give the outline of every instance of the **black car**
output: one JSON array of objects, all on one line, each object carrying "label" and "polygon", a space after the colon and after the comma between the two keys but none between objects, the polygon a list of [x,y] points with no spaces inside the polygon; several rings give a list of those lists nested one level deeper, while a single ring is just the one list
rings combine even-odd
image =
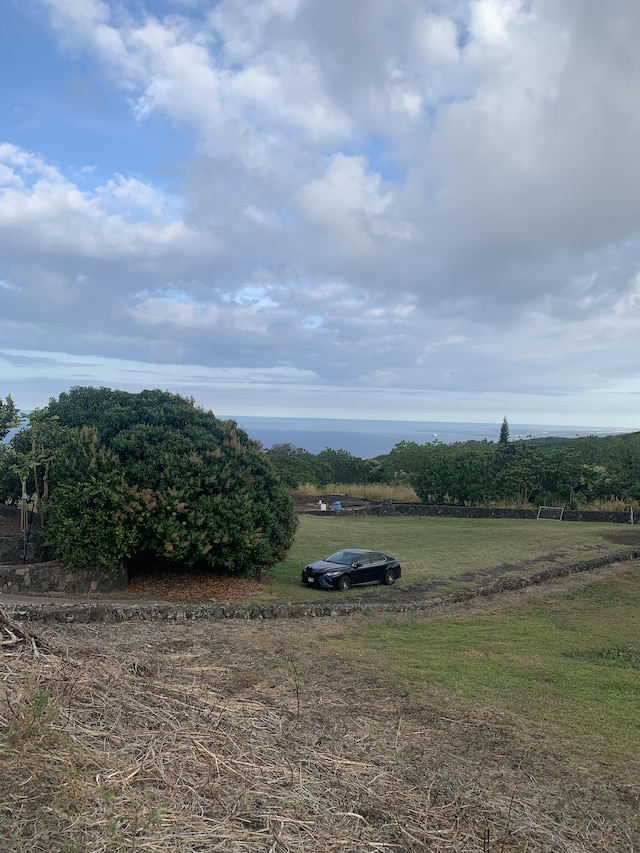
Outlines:
[{"label": "black car", "polygon": [[347,590],[353,585],[362,584],[383,583],[390,586],[401,576],[401,566],[397,559],[381,552],[355,548],[348,548],[337,552],[323,559],[307,565],[302,572],[301,581],[304,585],[314,585],[324,589]]}]

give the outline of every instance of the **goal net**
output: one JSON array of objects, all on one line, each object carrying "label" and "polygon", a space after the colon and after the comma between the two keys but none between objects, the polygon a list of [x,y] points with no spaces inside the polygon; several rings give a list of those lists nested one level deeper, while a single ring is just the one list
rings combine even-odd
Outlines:
[{"label": "goal net", "polygon": [[538,510],[537,519],[540,520],[554,520],[558,521],[562,520],[564,511],[563,507],[544,506],[540,506]]}]

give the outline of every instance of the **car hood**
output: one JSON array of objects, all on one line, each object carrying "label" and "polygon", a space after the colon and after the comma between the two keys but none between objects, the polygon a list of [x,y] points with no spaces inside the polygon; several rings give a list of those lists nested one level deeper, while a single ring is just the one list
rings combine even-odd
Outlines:
[{"label": "car hood", "polygon": [[323,560],[319,560],[307,565],[306,568],[312,570],[316,573],[321,573],[331,571],[347,570],[350,566],[343,564],[328,562]]}]

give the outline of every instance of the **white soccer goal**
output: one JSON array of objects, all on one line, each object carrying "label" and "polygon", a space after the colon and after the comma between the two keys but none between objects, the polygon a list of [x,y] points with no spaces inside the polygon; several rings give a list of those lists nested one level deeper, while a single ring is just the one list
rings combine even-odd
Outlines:
[{"label": "white soccer goal", "polygon": [[540,506],[538,510],[537,519],[540,520],[552,520],[561,521],[563,517],[564,511],[563,507],[544,506]]}]

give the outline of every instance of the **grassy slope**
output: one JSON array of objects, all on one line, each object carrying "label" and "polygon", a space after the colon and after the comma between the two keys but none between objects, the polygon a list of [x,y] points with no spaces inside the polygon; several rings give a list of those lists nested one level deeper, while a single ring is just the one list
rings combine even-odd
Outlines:
[{"label": "grassy slope", "polygon": [[604,582],[594,582],[570,594],[553,595],[499,614],[469,615],[425,621],[389,618],[361,629],[348,645],[352,654],[373,650],[379,665],[384,666],[396,689],[432,698],[439,693],[473,707],[513,712],[537,725],[543,724],[577,749],[586,749],[593,753],[636,756],[640,753],[640,644],[637,631],[640,612],[640,568],[637,564]]},{"label": "grassy slope", "polygon": [[[640,620],[640,569],[636,566],[604,583],[591,583],[571,595],[553,596],[502,614],[433,619],[393,617],[376,622],[341,646],[356,664],[374,648],[377,662],[383,665],[397,692],[446,696],[474,707],[501,709],[555,729],[559,737],[574,745],[609,753],[640,753],[640,649],[637,626]],[[303,588],[299,583],[299,570],[304,563],[345,545],[374,547],[397,555],[403,563],[403,579],[392,591],[378,586],[353,590],[346,595],[388,595],[414,588],[417,595],[470,587],[503,576],[526,577],[560,563],[571,563],[629,550],[605,538],[617,532],[612,525],[471,519],[423,518],[339,518],[302,516],[297,540],[289,558],[277,567],[269,586],[279,599],[300,600],[333,594]]]},{"label": "grassy slope", "polygon": [[[303,588],[299,582],[301,569],[308,562],[318,559],[341,547],[368,547],[388,552],[399,558],[403,567],[402,589],[418,586],[439,591],[469,587],[500,576],[526,577],[560,563],[572,563],[626,550],[605,538],[613,530],[610,524],[587,524],[488,519],[340,517],[303,515],[294,546],[286,560],[276,566],[270,575],[269,588],[275,599],[282,601],[303,601],[320,592]],[[355,590],[350,594],[383,594],[388,591],[373,587]]]}]

